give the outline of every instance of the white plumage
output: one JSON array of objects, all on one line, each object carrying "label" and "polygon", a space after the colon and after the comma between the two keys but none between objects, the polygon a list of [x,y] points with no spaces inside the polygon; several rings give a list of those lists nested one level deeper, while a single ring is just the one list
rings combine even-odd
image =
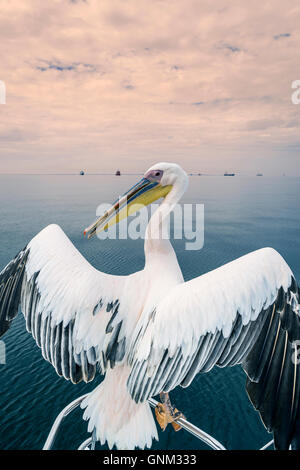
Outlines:
[{"label": "white plumage", "polygon": [[83,402],[84,418],[89,420],[88,431],[96,430],[98,441],[122,449],[150,447],[153,439],[157,439],[156,425],[146,399],[162,392],[168,392],[178,386],[188,386],[197,373],[209,371],[215,364],[222,367],[241,363],[247,374],[247,392],[268,430],[274,432],[276,448],[300,447],[298,427],[300,420],[299,396],[300,392],[300,368],[293,360],[293,343],[300,340],[299,291],[291,270],[281,256],[271,248],[260,249],[188,282],[184,282],[176,255],[169,241],[157,237],[157,231],[166,222],[166,218],[187,187],[187,176],[177,164],[160,163],[150,168],[143,179],[127,193],[125,197],[86,231],[91,235],[113,221],[114,213],[124,210],[140,198],[147,203],[164,196],[163,202],[152,218],[147,229],[145,244],[145,269],[129,276],[117,276],[101,273],[87,262],[57,225],[50,225],[40,232],[0,274],[0,336],[6,331],[18,311],[19,303],[26,320],[26,326],[35,339],[45,359],[52,363],[58,374],[73,382],[93,380],[97,370],[105,376],[104,380]]}]

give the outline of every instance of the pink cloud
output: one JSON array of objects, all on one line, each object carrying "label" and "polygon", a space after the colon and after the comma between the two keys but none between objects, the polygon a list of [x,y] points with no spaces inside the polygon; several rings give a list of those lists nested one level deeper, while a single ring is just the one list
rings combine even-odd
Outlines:
[{"label": "pink cloud", "polygon": [[275,0],[271,4],[218,1],[214,5],[209,1],[190,0],[184,3],[167,0],[133,0],[125,3],[121,0],[83,1],[56,0],[50,3],[39,0],[3,2],[0,15],[1,80],[5,81],[7,89],[7,104],[0,107],[1,115],[0,147],[2,171],[30,171],[44,169],[71,170],[84,160],[84,168],[106,170],[124,165],[129,170],[142,170],[157,159],[176,160],[191,169],[196,168],[211,171],[223,165],[235,166],[236,171],[250,168],[253,155],[257,150],[267,156],[261,166],[272,169],[272,158],[285,165],[299,137],[299,108],[291,103],[291,82],[300,78],[297,59],[299,43],[299,6],[293,1],[282,2]]}]

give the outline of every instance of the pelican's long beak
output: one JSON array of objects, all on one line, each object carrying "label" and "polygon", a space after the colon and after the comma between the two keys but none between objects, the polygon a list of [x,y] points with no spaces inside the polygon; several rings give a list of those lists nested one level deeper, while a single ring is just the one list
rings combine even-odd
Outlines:
[{"label": "pelican's long beak", "polygon": [[113,204],[112,207],[101,216],[92,224],[84,230],[84,234],[89,239],[99,231],[105,230],[109,227],[120,222],[122,220],[130,215],[132,215],[143,206],[146,206],[162,197],[165,197],[171,190],[172,186],[162,186],[160,183],[151,181],[147,178],[143,178]]}]

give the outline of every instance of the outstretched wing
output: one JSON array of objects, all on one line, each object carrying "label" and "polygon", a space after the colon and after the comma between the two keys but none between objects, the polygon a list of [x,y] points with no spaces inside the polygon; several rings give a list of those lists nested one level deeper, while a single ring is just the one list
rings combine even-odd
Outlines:
[{"label": "outstretched wing", "polygon": [[265,248],[249,254],[204,275],[178,286],[167,295],[147,317],[141,318],[134,334],[129,354],[129,361],[132,366],[128,387],[133,398],[137,401],[142,401],[162,391],[170,391],[178,385],[185,387],[189,385],[197,373],[209,371],[214,365],[224,367],[241,363],[247,374],[247,390],[253,404],[258,410],[267,429],[274,432],[275,447],[282,449],[287,448],[295,436],[297,413],[300,414],[299,400],[300,390],[300,365],[297,359],[297,346],[300,341],[300,320],[299,291],[291,270],[281,256],[272,248]]},{"label": "outstretched wing", "polygon": [[53,364],[58,374],[76,383],[82,380],[88,382],[95,377],[97,363],[100,368],[100,372],[104,372],[108,363],[112,366],[124,357],[128,332],[130,328],[127,317],[126,290],[133,276],[116,276],[105,274],[93,268],[74,246],[58,225],[49,225],[34,238],[0,274],[0,337],[8,329],[20,306],[26,320],[26,328],[32,335],[41,349],[44,358]]}]

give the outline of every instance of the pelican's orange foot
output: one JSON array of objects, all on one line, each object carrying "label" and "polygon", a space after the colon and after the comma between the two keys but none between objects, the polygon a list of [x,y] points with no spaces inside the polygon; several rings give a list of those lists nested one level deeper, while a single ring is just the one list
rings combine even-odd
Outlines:
[{"label": "pelican's orange foot", "polygon": [[171,408],[167,405],[166,404],[158,403],[155,409],[155,413],[157,421],[163,431],[164,431],[169,423],[173,426],[173,428],[176,432],[180,430],[182,427],[175,421],[179,418],[184,418],[184,415],[175,408]]}]

